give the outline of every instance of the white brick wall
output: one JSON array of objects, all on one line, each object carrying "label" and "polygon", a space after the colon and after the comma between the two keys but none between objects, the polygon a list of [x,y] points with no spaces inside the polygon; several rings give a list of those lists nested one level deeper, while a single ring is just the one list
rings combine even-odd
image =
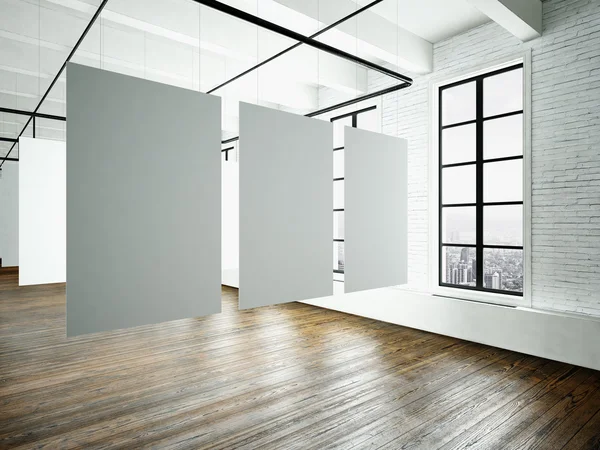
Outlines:
[{"label": "white brick wall", "polygon": [[[535,308],[575,312],[600,316],[600,0],[546,0],[543,5],[543,37],[524,44],[493,22],[434,45],[434,74],[426,76],[412,75],[415,81],[411,88],[383,97],[383,132],[407,138],[409,146],[409,283],[416,287],[426,287],[428,282],[429,223],[428,170],[429,154],[429,82],[432,76],[438,79],[453,75],[518,54],[528,48],[532,50],[532,301]],[[369,73],[369,89],[374,90],[388,82],[382,75]]]}]

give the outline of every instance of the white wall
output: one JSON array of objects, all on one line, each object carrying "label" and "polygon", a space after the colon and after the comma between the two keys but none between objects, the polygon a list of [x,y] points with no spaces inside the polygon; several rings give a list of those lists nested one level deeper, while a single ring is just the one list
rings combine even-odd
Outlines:
[{"label": "white wall", "polygon": [[6,161],[2,167],[0,182],[0,255],[3,267],[19,266],[18,244],[19,232],[18,216],[19,212],[18,197],[19,179],[18,162],[10,162]]},{"label": "white wall", "polygon": [[19,286],[27,285],[66,282],[66,146],[64,142],[29,138],[21,138],[19,144]]},{"label": "white wall", "polygon": [[236,157],[238,151],[234,150],[229,152],[229,161],[222,161],[222,219],[221,224],[222,230],[221,234],[222,262],[222,284],[233,287],[239,287],[239,164]]},{"label": "white wall", "polygon": [[578,316],[571,317],[560,314],[521,308],[508,307],[440,297],[395,289],[386,288],[306,301],[305,303],[445,335],[582,366],[600,370],[600,346],[595,344],[600,341],[600,320]]},{"label": "white wall", "polygon": [[[383,132],[407,138],[409,145],[409,282],[415,288],[426,288],[429,280],[429,195],[429,83],[431,79],[442,79],[516,55],[522,55],[526,49],[531,49],[532,57],[532,307],[600,316],[600,87],[600,3],[596,0],[549,0],[543,3],[543,37],[524,44],[493,22],[434,45],[434,73],[429,76],[414,76],[415,84],[411,88],[383,97]],[[369,89],[373,90],[389,82],[386,78],[370,73]]]}]

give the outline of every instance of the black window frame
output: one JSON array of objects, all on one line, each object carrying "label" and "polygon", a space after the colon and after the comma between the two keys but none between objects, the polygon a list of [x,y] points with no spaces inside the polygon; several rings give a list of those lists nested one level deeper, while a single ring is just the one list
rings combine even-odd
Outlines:
[{"label": "black window frame", "polygon": [[[507,161],[520,160],[525,164],[525,146],[521,155],[489,159],[484,159],[484,123],[491,120],[518,115],[525,117],[524,104],[522,109],[486,117],[484,117],[484,79],[515,70],[524,69],[523,62],[438,87],[438,227],[438,286],[445,288],[458,289],[520,297],[524,297],[525,275],[525,251],[524,246],[489,245],[484,244],[484,206],[493,206],[524,205],[525,187],[523,188],[523,201],[489,202],[484,202],[484,164]],[[517,250],[523,251],[523,291],[511,291],[484,287],[484,249]],[[476,169],[476,203],[454,204],[443,204],[442,199],[443,175],[443,169],[448,168],[474,165]],[[454,207],[476,207],[476,244],[455,244],[442,242],[443,231],[442,226],[444,208]],[[464,248],[474,248],[476,255],[476,286],[470,286],[448,283],[442,279],[443,252],[445,247]],[[442,130],[471,124],[476,124],[476,159],[472,161],[447,164],[443,165]],[[476,86],[476,118],[471,120],[444,125],[442,120],[443,102],[443,91],[454,87],[474,82]]]},{"label": "black window frame", "polygon": [[[377,105],[373,105],[368,107],[362,108],[358,110],[343,114],[330,118],[330,122],[333,124],[335,121],[351,117],[351,128],[358,128],[358,116],[361,114],[372,111],[377,109]],[[333,238],[334,247],[336,243],[346,243],[344,238]],[[332,213],[340,212],[344,214],[344,221],[345,219],[345,208],[334,208]],[[342,269],[333,269],[333,274],[344,274],[346,270]],[[340,177],[336,178],[334,177],[332,182],[344,181],[344,177]],[[344,150],[344,146],[333,148],[333,152]],[[333,282],[340,282],[344,284],[345,280],[336,280],[334,277]]]}]

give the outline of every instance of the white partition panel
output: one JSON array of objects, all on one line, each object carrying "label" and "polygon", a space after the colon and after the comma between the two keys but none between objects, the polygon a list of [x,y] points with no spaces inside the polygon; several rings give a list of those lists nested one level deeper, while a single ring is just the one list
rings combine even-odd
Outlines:
[{"label": "white partition panel", "polygon": [[407,282],[407,142],[403,139],[358,129],[345,127],[345,293],[404,284]]},{"label": "white partition panel", "polygon": [[20,137],[19,145],[19,286],[62,282],[66,282],[66,147],[64,142]]},{"label": "white partition panel", "polygon": [[18,213],[19,209],[18,202],[18,181],[19,175],[18,166],[18,162],[5,161],[0,172],[0,257],[2,260],[2,267],[14,267],[19,265],[18,256]]},{"label": "white partition panel", "polygon": [[221,221],[220,98],[87,67],[70,64],[67,70],[67,113],[69,118],[67,130],[67,335],[73,335],[129,327],[220,312],[221,250]]},{"label": "white partition panel", "polygon": [[222,161],[222,260],[222,284],[233,287],[239,287],[239,165],[237,161]]},{"label": "white partition panel", "polygon": [[333,176],[333,136],[331,123],[253,105],[240,103],[240,293],[239,304],[242,309],[332,295],[332,276],[331,259],[333,216],[332,180]]}]

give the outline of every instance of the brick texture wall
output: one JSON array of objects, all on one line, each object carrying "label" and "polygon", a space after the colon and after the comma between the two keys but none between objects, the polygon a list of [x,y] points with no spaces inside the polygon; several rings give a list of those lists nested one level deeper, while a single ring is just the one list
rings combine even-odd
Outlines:
[{"label": "brick texture wall", "polygon": [[[409,283],[415,287],[426,287],[429,279],[429,92],[430,78],[441,79],[515,55],[530,48],[532,53],[532,303],[535,308],[555,310],[600,316],[600,0],[546,0],[543,5],[543,37],[524,44],[493,22],[434,45],[434,73],[427,76],[411,75],[416,82],[410,89],[386,96],[383,100],[383,132],[407,138],[409,145]],[[372,72],[369,76],[369,89],[374,90],[390,81]]]}]

